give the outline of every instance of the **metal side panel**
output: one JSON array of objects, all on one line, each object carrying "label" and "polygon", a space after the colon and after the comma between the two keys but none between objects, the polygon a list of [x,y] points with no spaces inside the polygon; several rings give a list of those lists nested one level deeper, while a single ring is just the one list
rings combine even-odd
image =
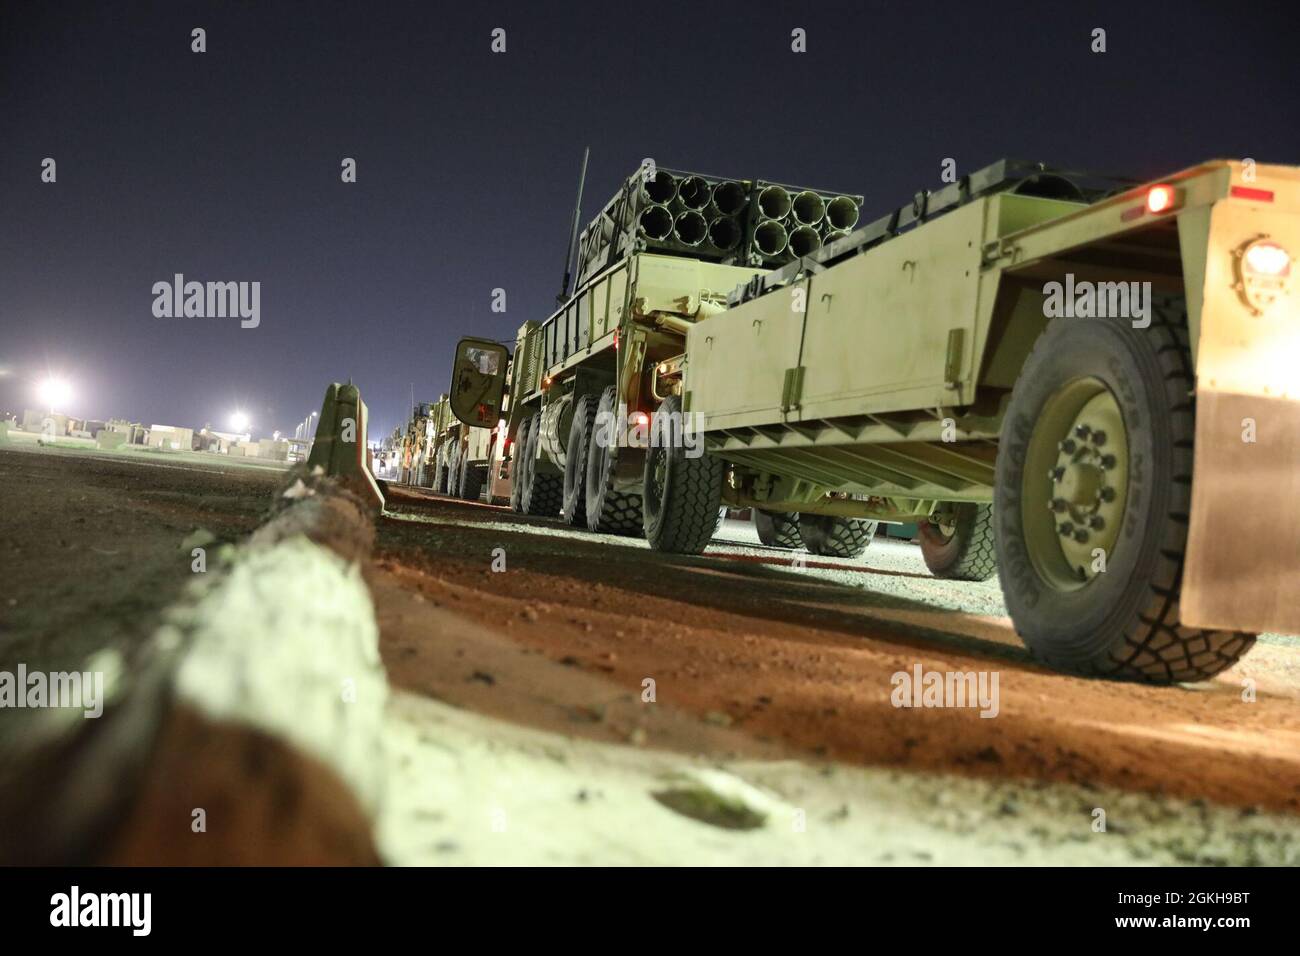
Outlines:
[{"label": "metal side panel", "polygon": [[689,258],[647,254],[637,256],[633,312],[643,316],[658,311],[691,316],[698,312],[702,295],[724,299],[731,290],[766,270],[756,268],[718,264]]},{"label": "metal side panel", "polygon": [[820,488],[879,496],[956,501],[991,502],[993,495],[993,462],[962,459],[946,449],[918,442],[892,445],[764,447],[731,446],[721,453],[726,460],[800,479]]},{"label": "metal side panel", "polygon": [[956,385],[972,378],[972,348],[976,321],[985,203],[973,203],[813,277],[809,291],[806,329],[801,364],[805,367],[800,416],[805,419],[957,404],[963,399]]},{"label": "metal side panel", "polygon": [[[1210,219],[1197,355],[1197,419],[1191,513],[1180,612],[1184,626],[1300,634],[1300,302],[1294,257],[1300,254],[1300,214],[1279,211],[1285,195],[1280,188],[1276,205],[1229,199],[1216,204]],[[1271,304],[1238,285],[1240,251],[1263,233],[1280,244],[1292,254],[1291,276]],[[1300,183],[1289,183],[1293,198]],[[1257,185],[1268,187],[1266,176]]]},{"label": "metal side panel", "polygon": [[801,282],[700,322],[688,331],[686,387],[689,395],[689,412],[703,414],[706,428],[710,430],[782,422],[786,416],[782,409],[791,371],[797,367],[803,326],[803,314],[796,306],[796,290],[802,296],[807,283]]},{"label": "metal side panel", "polygon": [[467,458],[472,461],[486,461],[491,453],[493,431],[488,428],[470,428],[467,449]]}]

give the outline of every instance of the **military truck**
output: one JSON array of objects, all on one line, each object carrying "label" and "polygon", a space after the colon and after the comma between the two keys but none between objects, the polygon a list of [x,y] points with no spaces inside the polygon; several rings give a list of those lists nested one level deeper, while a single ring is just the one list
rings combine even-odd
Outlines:
[{"label": "military truck", "polygon": [[[937,576],[977,581],[997,572],[1012,622],[1029,649],[1050,665],[1076,672],[1167,683],[1206,679],[1235,663],[1262,631],[1300,632],[1300,494],[1300,308],[1293,288],[1291,251],[1300,248],[1300,168],[1215,160],[1145,183],[1006,161],[976,171],[731,292],[726,309],[688,326],[683,353],[659,361],[649,390],[659,397],[644,461],[644,530],[654,549],[690,554],[705,547],[717,505],[752,506],[795,522],[804,540],[849,550],[867,522],[884,519],[920,523],[925,561]],[[691,457],[684,436],[694,424],[704,436],[707,455]],[[1258,497],[1266,482],[1268,508],[1241,506]]]},{"label": "military truck", "polygon": [[[483,498],[489,503],[505,503],[510,497],[509,460],[503,460],[505,451],[504,429],[500,427],[473,427],[463,424],[450,413],[447,396],[442,395],[434,415],[437,425],[433,440],[433,489],[439,493],[473,501]],[[504,400],[508,404],[508,394]]]},{"label": "military truck", "polygon": [[430,487],[440,494],[452,494],[452,456],[463,426],[450,414],[447,394],[442,394],[435,405],[433,414],[434,426],[431,439],[429,457],[432,464]]},{"label": "military truck", "polygon": [[423,452],[419,486],[437,490],[440,472],[441,456],[445,455],[445,433],[454,420],[450,414],[447,396],[443,393],[438,400],[427,404],[427,417],[423,420],[422,443]]},{"label": "military truck", "polygon": [[432,480],[432,443],[438,422],[435,417],[438,407],[437,403],[421,402],[414,406],[401,438],[400,460],[397,469],[399,481],[407,485],[429,486]]},{"label": "military truck", "polygon": [[[630,176],[579,237],[575,291],[568,295],[568,266],[558,309],[543,322],[527,321],[519,329],[508,381],[512,397],[505,435],[516,463],[510,506],[518,513],[556,517],[598,533],[642,534],[641,500],[647,425],[660,396],[652,391],[656,364],[681,353],[690,324],[725,309],[727,292],[736,285],[837,239],[856,223],[862,197],[753,179],[735,179],[657,167],[648,162]],[[491,340],[467,340],[458,354],[452,389],[452,412],[468,425],[480,422],[477,393],[500,385],[506,364],[505,350]],[[608,441],[596,441],[598,420],[611,422]]]}]

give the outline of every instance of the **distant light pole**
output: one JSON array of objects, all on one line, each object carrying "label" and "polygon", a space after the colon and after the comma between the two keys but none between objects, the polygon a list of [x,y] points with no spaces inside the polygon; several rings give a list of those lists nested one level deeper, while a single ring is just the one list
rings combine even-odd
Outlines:
[{"label": "distant light pole", "polygon": [[38,387],[38,395],[42,404],[47,406],[50,414],[54,414],[59,406],[66,407],[72,396],[71,388],[66,381],[52,377],[50,377],[40,383]]}]

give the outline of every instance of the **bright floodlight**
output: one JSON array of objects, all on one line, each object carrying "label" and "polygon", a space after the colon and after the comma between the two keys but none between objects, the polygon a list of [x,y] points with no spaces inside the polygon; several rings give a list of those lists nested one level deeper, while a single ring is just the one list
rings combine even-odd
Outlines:
[{"label": "bright floodlight", "polygon": [[41,382],[38,388],[38,393],[42,404],[52,409],[67,405],[72,396],[71,388],[66,381],[52,377]]},{"label": "bright floodlight", "polygon": [[242,433],[246,431],[249,424],[249,420],[247,415],[241,412],[235,412],[231,419],[231,427],[238,433]]}]

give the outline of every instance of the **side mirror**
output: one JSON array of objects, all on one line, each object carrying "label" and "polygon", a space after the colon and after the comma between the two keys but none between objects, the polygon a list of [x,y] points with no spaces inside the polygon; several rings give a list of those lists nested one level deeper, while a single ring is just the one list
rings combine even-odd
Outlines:
[{"label": "side mirror", "polygon": [[452,412],[462,423],[475,427],[494,428],[500,419],[509,357],[507,349],[499,343],[489,340],[465,337],[458,342],[452,374],[449,402]]}]

